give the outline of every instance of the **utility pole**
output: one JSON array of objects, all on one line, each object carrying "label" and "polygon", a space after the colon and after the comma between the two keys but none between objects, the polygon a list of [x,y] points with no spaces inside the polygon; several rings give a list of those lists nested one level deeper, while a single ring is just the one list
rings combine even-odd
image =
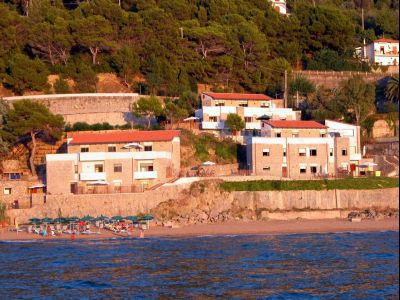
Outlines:
[{"label": "utility pole", "polygon": [[362,2],[362,7],[361,11],[362,15],[362,25],[363,41],[363,48],[362,57],[363,61],[366,57],[366,52],[365,54],[366,49],[365,48],[366,44],[365,35],[364,20],[364,16],[363,1]]},{"label": "utility pole", "polygon": [[119,7],[121,7],[121,0],[118,0]]},{"label": "utility pole", "polygon": [[284,108],[287,108],[288,104],[288,83],[287,74],[287,70],[285,70],[284,75]]},{"label": "utility pole", "polygon": [[180,29],[181,37],[183,40],[183,27],[178,28]]}]

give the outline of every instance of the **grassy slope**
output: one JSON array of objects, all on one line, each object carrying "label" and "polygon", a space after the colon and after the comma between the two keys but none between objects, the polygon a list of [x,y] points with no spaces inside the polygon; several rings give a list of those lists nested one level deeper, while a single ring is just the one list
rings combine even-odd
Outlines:
[{"label": "grassy slope", "polygon": [[347,189],[369,189],[392,188],[399,187],[399,178],[385,178],[350,178],[334,180],[305,180],[283,181],[258,181],[236,182],[225,182],[220,185],[225,191],[264,191],[281,190],[285,191],[296,190],[327,190],[338,189],[342,190]]}]

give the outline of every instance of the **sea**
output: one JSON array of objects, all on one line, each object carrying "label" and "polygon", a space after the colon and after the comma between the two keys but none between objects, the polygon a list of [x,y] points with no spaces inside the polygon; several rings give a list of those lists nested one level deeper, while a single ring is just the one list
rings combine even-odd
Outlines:
[{"label": "sea", "polygon": [[162,238],[91,240],[0,242],[0,299],[399,299],[399,231],[386,232],[298,234],[283,235],[205,236],[185,238]]}]

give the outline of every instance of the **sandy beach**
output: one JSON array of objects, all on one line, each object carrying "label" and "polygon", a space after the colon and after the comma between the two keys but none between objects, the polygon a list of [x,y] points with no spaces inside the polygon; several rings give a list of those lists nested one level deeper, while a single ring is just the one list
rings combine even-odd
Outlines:
[{"label": "sandy beach", "polygon": [[[269,221],[231,222],[193,225],[174,228],[151,226],[150,229],[145,231],[145,237],[158,237],[169,236],[182,237],[212,235],[235,235],[258,234],[282,234],[305,233],[342,232],[361,232],[399,230],[399,219],[395,218],[390,219],[376,220],[364,220],[360,222],[351,222],[347,220],[332,219],[318,220]],[[65,235],[53,237],[45,237],[24,232],[9,231],[3,228],[0,232],[0,240],[48,240],[71,239],[71,235]],[[75,235],[75,240],[90,239],[130,238],[138,238],[140,233],[139,230],[135,230],[129,238],[126,234],[116,234],[102,229],[101,234],[85,235]]]}]

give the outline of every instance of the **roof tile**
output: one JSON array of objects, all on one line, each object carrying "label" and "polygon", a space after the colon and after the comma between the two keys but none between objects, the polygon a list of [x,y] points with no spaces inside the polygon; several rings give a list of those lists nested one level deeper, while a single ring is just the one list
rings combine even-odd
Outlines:
[{"label": "roof tile", "polygon": [[288,120],[266,120],[268,121],[264,121],[264,123],[269,125],[274,128],[287,128],[306,129],[324,129],[328,128],[328,127],[319,123],[315,121],[308,121]]},{"label": "roof tile", "polygon": [[253,94],[233,93],[220,93],[206,92],[203,94],[205,94],[215,99],[222,100],[255,100],[259,101],[268,100],[272,100],[273,98],[263,94]]},{"label": "roof tile", "polygon": [[72,138],[69,144],[73,145],[76,144],[92,144],[117,143],[140,142],[165,141],[169,141],[176,137],[180,136],[180,131],[176,130],[145,131],[129,130],[120,131],[110,130],[112,131],[100,132],[75,132],[68,134],[68,138]]}]

